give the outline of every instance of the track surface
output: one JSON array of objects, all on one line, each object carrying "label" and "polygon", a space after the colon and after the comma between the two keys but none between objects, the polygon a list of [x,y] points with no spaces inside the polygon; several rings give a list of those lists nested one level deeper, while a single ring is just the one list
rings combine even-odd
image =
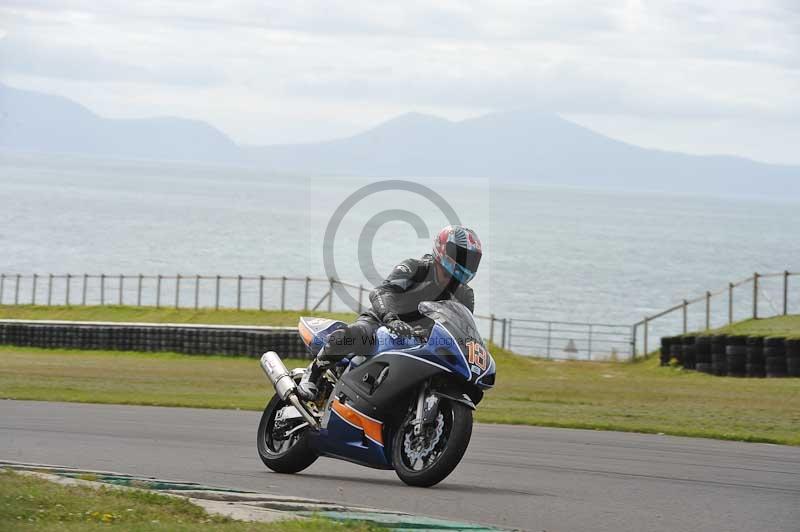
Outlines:
[{"label": "track surface", "polygon": [[105,470],[322,499],[529,530],[566,531],[794,531],[800,530],[800,448],[638,434],[476,424],[469,450],[457,470],[439,486],[429,489],[405,487],[392,471],[380,471],[323,458],[299,475],[279,475],[266,470],[256,454],[255,434],[260,414],[255,412],[12,401],[0,401],[0,459]]}]

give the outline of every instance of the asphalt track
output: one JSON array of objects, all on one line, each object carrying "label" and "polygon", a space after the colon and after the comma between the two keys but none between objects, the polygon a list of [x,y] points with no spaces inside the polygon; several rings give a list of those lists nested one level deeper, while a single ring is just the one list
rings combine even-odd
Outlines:
[{"label": "asphalt track", "polygon": [[13,401],[0,401],[0,459],[114,471],[235,488],[309,497],[527,530],[568,531],[800,531],[800,448],[783,446],[611,432],[491,425],[476,425],[469,451],[456,471],[439,486],[428,489],[406,487],[392,471],[378,471],[331,459],[321,459],[300,475],[282,475],[270,472],[260,462],[254,445],[259,412]]}]

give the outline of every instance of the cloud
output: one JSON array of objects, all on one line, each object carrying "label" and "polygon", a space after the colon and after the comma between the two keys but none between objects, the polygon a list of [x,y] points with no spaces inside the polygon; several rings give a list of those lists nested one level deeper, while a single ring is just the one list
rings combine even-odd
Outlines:
[{"label": "cloud", "polygon": [[291,119],[291,129],[318,121],[365,126],[387,113],[416,109],[460,116],[498,109],[533,107],[571,114],[661,117],[666,119],[739,118],[782,121],[800,116],[800,11],[796,0],[744,1],[533,0],[509,0],[374,2],[306,0],[287,2],[255,0],[202,3],[178,1],[140,2],[70,0],[6,0],[0,8],[0,29],[6,33],[0,41],[0,75],[40,90],[58,86],[91,108],[104,84],[113,94],[102,96],[102,107],[117,115],[133,111],[122,95],[138,94],[136,112],[148,102],[155,109],[176,108],[174,114],[220,119],[239,131],[228,132],[256,141],[254,116],[278,130]]}]

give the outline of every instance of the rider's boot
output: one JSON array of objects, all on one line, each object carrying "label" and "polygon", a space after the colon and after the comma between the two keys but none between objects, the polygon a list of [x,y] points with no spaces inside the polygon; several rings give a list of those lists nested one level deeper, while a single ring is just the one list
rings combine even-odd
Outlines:
[{"label": "rider's boot", "polygon": [[331,333],[326,344],[308,367],[305,373],[298,384],[298,390],[302,398],[306,400],[312,400],[316,399],[318,392],[318,384],[319,379],[332,362],[339,359],[349,353],[349,349],[343,339],[346,335],[346,329],[341,329]]}]

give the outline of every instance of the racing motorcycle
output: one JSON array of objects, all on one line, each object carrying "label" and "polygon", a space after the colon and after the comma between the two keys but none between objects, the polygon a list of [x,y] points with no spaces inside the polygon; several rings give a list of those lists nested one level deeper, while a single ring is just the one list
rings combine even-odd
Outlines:
[{"label": "racing motorcycle", "polygon": [[[258,452],[266,467],[281,473],[296,473],[310,466],[321,455],[380,469],[393,469],[405,484],[426,487],[434,485],[446,478],[460,462],[470,441],[473,421],[472,412],[483,397],[483,391],[494,386],[496,365],[479,334],[472,315],[460,302],[451,301],[421,302],[418,310],[433,322],[432,327],[413,338],[397,337],[384,326],[377,330],[371,354],[347,357],[328,368],[320,379],[317,398],[313,401],[303,400],[296,387],[306,370],[301,368],[289,371],[273,350],[262,355],[260,365],[276,391],[264,410],[258,430]],[[346,326],[344,322],[322,318],[300,318],[298,330],[310,353],[316,355],[332,332]]]}]

